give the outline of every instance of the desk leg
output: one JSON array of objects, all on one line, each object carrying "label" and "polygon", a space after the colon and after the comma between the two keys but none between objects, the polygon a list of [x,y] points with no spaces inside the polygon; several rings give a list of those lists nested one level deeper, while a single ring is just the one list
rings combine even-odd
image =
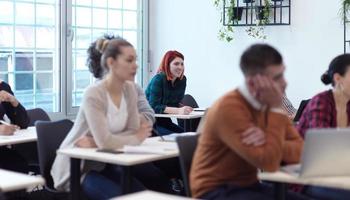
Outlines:
[{"label": "desk leg", "polygon": [[274,183],[274,187],[275,199],[278,200],[286,200],[287,185],[284,183],[276,183],[278,182]]},{"label": "desk leg", "polygon": [[184,127],[184,132],[187,132],[188,126],[188,120],[186,119],[182,120],[184,121],[184,126],[183,129]]},{"label": "desk leg", "polygon": [[71,170],[70,183],[70,187],[72,198],[73,199],[80,199],[80,179],[81,175],[80,168],[81,159],[71,158],[71,167],[70,172]]},{"label": "desk leg", "polygon": [[131,166],[121,166],[122,168],[122,181],[121,179],[122,183],[121,183],[122,185],[122,194],[126,194],[130,193],[131,189]]}]

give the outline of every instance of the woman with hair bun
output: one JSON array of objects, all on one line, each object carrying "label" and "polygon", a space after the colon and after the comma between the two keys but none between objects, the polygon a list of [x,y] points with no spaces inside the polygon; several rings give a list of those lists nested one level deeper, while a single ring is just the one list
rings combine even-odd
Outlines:
[{"label": "woman with hair bun", "polygon": [[[138,145],[151,135],[152,126],[150,123],[140,119],[137,104],[137,95],[135,85],[131,80],[133,80],[137,70],[136,58],[136,52],[133,46],[127,41],[121,38],[109,39],[102,38],[91,44],[88,50],[88,56],[87,63],[90,71],[99,81],[88,87],[85,91],[81,106],[73,127],[59,148],[71,148],[76,147],[89,148],[94,147],[100,149],[116,149],[121,148],[125,145]],[[82,162],[82,189],[88,198],[93,200],[102,199],[108,199],[121,194],[120,182],[121,174],[121,170],[119,166],[95,162]],[[158,170],[150,164],[136,165],[133,169],[134,179],[131,181],[132,191],[138,191],[146,188],[156,190],[165,191],[170,191],[169,180]],[[70,164],[68,156],[62,155],[57,155],[51,170],[55,188],[60,191],[69,191]]]},{"label": "woman with hair bun", "polygon": [[310,101],[303,112],[303,113],[297,126],[299,133],[304,137],[307,129],[314,128],[346,127],[350,126],[349,125],[350,119],[350,106],[349,102],[350,98],[350,54],[343,54],[334,58],[331,62],[327,71],[321,76],[321,80],[325,85],[332,84],[333,89],[327,90],[320,93],[314,96]]}]

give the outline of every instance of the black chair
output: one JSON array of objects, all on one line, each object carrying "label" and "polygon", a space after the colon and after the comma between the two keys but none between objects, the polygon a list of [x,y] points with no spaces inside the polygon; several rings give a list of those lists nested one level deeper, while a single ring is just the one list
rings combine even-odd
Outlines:
[{"label": "black chair", "polygon": [[193,156],[196,148],[199,135],[198,133],[198,135],[186,136],[177,137],[176,140],[179,150],[179,156],[181,171],[183,179],[185,190],[186,196],[191,197],[191,193],[189,181],[189,175],[191,167],[192,161]]},{"label": "black chair", "polygon": [[40,120],[41,121],[51,121],[50,117],[48,115],[43,109],[39,108],[33,108],[35,109],[31,109],[27,110],[27,113],[30,120],[29,125],[30,126],[34,126],[36,121]]},{"label": "black chair", "polygon": [[46,190],[56,197],[58,197],[61,199],[65,199],[69,198],[69,194],[65,192],[59,192],[55,190],[52,177],[50,173],[53,162],[56,156],[56,152],[60,145],[71,129],[73,125],[73,122],[67,119],[56,121],[55,122],[39,121],[35,123],[38,139],[37,144],[39,156],[39,162],[41,175],[44,177],[46,183],[45,186],[45,190]]},{"label": "black chair", "polygon": [[303,112],[310,100],[311,99],[306,99],[308,100],[302,100],[299,106],[295,116],[293,120],[294,122],[298,122],[299,121],[301,117]]},{"label": "black chair", "polygon": [[[189,106],[193,108],[197,108],[199,107],[197,103],[193,97],[189,94],[185,94],[183,100],[182,98],[181,104],[186,105],[184,106]],[[190,131],[196,131],[197,128],[200,121],[200,118],[196,119],[189,119],[192,121],[190,122],[192,126]],[[178,125],[184,128],[184,124],[186,122],[182,119],[178,119]]]},{"label": "black chair", "polygon": [[[29,166],[29,171],[33,172],[36,174],[38,174],[40,170],[39,169],[39,162],[38,157],[37,146],[36,142],[29,142],[31,143],[27,143],[14,145],[14,149],[22,156],[25,158]],[[36,121],[40,120],[43,121],[51,121],[49,116],[48,115],[43,109],[39,108],[33,108],[35,109],[31,109],[27,110],[27,113],[30,120],[29,125],[30,126],[34,126]]]}]

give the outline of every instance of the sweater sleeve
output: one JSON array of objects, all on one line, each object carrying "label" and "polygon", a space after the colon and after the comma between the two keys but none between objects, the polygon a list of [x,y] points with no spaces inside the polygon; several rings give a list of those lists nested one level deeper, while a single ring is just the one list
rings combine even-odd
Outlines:
[{"label": "sweater sleeve", "polygon": [[152,79],[152,80],[150,83],[148,90],[149,90],[148,93],[149,93],[148,100],[155,113],[163,113],[166,107],[166,106],[162,101],[164,97],[163,94],[163,89],[164,85],[162,76],[158,74]]},{"label": "sweater sleeve", "polygon": [[137,104],[138,110],[150,123],[154,124],[155,122],[154,110],[151,108],[142,89],[139,85],[135,84],[138,96],[138,100]]},{"label": "sweater sleeve", "polygon": [[141,144],[135,134],[138,128],[140,123],[137,111],[136,100],[135,95],[129,95],[130,98],[126,99],[127,104],[129,113],[128,114],[128,118],[127,125],[125,130],[117,134],[112,134],[108,128],[106,112],[107,108],[106,102],[103,98],[105,95],[98,91],[97,87],[92,87],[86,90],[83,100],[83,104],[82,104],[90,132],[94,139],[98,148],[109,149],[113,149],[120,148],[127,144],[132,145],[137,144]]},{"label": "sweater sleeve", "polygon": [[283,162],[287,164],[290,164],[299,163],[300,161],[303,148],[304,142],[300,135],[297,131],[292,124],[291,120],[288,124],[287,130],[286,133],[286,141],[283,150]]},{"label": "sweater sleeve", "polygon": [[[17,125],[22,129],[27,128],[29,124],[29,120],[30,121],[26,110],[20,103],[20,101],[17,106],[17,107],[12,106],[12,104],[8,102],[2,102],[2,104],[5,110],[6,114],[9,118],[12,121],[10,122]],[[0,84],[4,87],[1,88],[12,95],[14,95],[13,91],[12,91],[10,86],[7,83],[3,82]]]},{"label": "sweater sleeve", "polygon": [[252,115],[246,106],[241,103],[237,102],[236,103],[224,104],[219,113],[215,114],[217,117],[216,123],[219,136],[222,142],[248,162],[256,167],[266,171],[274,171],[278,170],[281,162],[284,143],[286,125],[288,118],[284,115],[279,113],[269,112],[266,113],[268,118],[266,127],[263,130],[266,135],[266,142],[264,145],[256,147],[248,145],[242,144],[242,133],[250,127],[257,126],[254,122]]}]

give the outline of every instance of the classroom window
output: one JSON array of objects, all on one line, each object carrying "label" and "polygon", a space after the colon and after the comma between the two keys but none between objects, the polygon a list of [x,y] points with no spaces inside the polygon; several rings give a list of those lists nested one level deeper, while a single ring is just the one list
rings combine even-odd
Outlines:
[{"label": "classroom window", "polygon": [[[121,36],[130,41],[137,50],[140,66],[143,58],[142,48],[144,31],[142,21],[143,21],[142,10],[147,1],[143,0],[69,0],[65,1],[55,0],[0,0],[0,79],[9,83],[18,99],[27,109],[40,107],[50,113],[57,113],[64,116],[75,115],[81,103],[83,93],[87,86],[95,81],[88,70],[86,63],[87,55],[86,51],[91,42],[105,34],[112,34]],[[141,73],[138,73],[137,81],[141,81]],[[138,68],[142,73],[142,65]]]}]

